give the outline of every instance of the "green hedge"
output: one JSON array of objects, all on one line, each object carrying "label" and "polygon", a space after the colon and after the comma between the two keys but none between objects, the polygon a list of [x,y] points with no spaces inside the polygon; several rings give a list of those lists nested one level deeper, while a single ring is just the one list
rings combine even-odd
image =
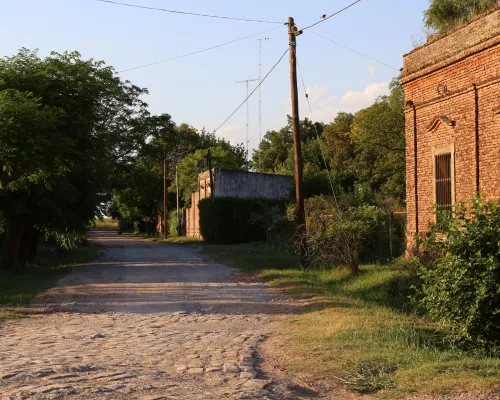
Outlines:
[{"label": "green hedge", "polygon": [[174,210],[169,213],[168,227],[169,231],[169,237],[177,237],[179,236],[178,227],[179,222],[177,218],[177,210]]},{"label": "green hedge", "polygon": [[286,200],[249,199],[233,198],[208,198],[199,201],[199,209],[200,231],[205,241],[211,244],[233,244],[250,242],[265,241],[267,237],[267,227],[261,222],[259,217],[268,213],[270,208],[274,206],[278,206],[282,207],[285,213]]}]

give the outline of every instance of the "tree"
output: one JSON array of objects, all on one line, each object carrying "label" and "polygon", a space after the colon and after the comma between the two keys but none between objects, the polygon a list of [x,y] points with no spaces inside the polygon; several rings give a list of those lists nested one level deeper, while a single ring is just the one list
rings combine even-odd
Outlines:
[{"label": "tree", "polygon": [[[287,116],[287,125],[278,131],[268,131],[259,146],[258,150],[254,151],[252,159],[252,164],[255,170],[259,172],[268,173],[294,175],[294,158],[292,121],[290,116]],[[316,145],[307,146],[307,143],[317,140],[317,135],[321,136],[324,128],[323,124],[317,122],[313,122],[307,118],[300,121],[300,126],[301,138],[303,146],[303,155],[304,163],[312,162],[320,168],[322,164],[317,149]]]},{"label": "tree", "polygon": [[354,120],[354,115],[350,113],[340,112],[336,117],[332,123],[326,126],[323,134],[322,141],[326,159],[331,169],[333,178],[345,191],[352,191],[357,175],[353,163],[355,155],[355,146],[352,140],[352,127]]},{"label": "tree", "polygon": [[498,0],[431,0],[430,3],[429,9],[424,12],[424,23],[429,28],[440,32],[444,32],[453,28],[459,24],[469,21],[471,17],[482,13],[498,5]]},{"label": "tree", "polygon": [[212,148],[213,167],[222,167],[234,169],[247,169],[246,153],[242,145],[233,146],[225,140],[208,133],[203,130],[199,131],[187,124],[176,125],[169,114],[155,115],[145,119],[144,123],[148,138],[138,150],[130,164],[121,170],[111,206],[114,216],[130,224],[150,224],[162,213],[163,205],[163,186],[164,160],[166,163],[168,192],[167,197],[168,204],[175,204],[176,189],[175,180],[176,166],[178,170],[181,196],[181,206],[191,203],[191,193],[198,190],[198,174],[207,167],[205,162],[208,149]]},{"label": "tree", "polygon": [[[20,261],[34,261],[40,234],[55,236],[66,243],[85,231],[90,222],[98,213],[112,186],[112,177],[116,171],[145,140],[143,121],[148,114],[145,103],[139,99],[146,91],[116,77],[112,68],[93,60],[82,60],[78,53],[54,53],[42,60],[36,53],[23,48],[17,55],[0,60],[0,90],[4,119],[11,113],[10,124],[2,124],[4,131],[0,138],[0,148],[8,150],[9,154],[2,154],[2,185],[8,185],[0,194],[0,208],[5,218],[5,231],[0,260],[0,267],[13,270],[19,267],[19,247],[32,249],[28,258]],[[21,107],[19,113],[12,114],[13,107]],[[12,138],[13,128],[16,132]]]},{"label": "tree", "polygon": [[357,176],[357,181],[368,184],[373,192],[379,192],[386,196],[391,196],[404,200],[405,192],[405,177],[406,161],[404,107],[404,97],[402,88],[397,80],[393,80],[390,86],[391,91],[390,95],[381,97],[371,106],[358,112],[355,116],[352,127],[351,138],[355,148],[355,157],[353,161],[353,166]]},{"label": "tree", "polygon": [[[183,201],[187,204],[191,204],[191,194],[198,191],[198,177],[201,172],[207,170],[206,160],[207,160],[208,149],[201,149],[186,157],[178,164],[179,182],[179,186]],[[212,159],[212,168],[223,168],[235,170],[246,170],[248,166],[241,145],[234,148],[228,148],[224,145],[219,145],[210,148]],[[174,190],[173,185],[170,189]]]},{"label": "tree", "polygon": [[132,224],[138,223],[139,225],[146,224],[150,234],[156,222],[157,218],[161,213],[163,196],[163,182],[162,175],[158,168],[151,168],[151,166],[143,163],[136,163],[128,166],[121,176],[122,183],[118,189],[114,191],[113,204],[114,217]]},{"label": "tree", "polygon": [[5,191],[17,191],[25,189],[32,183],[47,183],[47,169],[59,168],[62,174],[65,166],[59,164],[64,152],[71,148],[71,144],[58,130],[59,119],[63,116],[62,110],[43,106],[41,100],[30,93],[25,93],[12,89],[0,91],[0,153],[0,188]]}]

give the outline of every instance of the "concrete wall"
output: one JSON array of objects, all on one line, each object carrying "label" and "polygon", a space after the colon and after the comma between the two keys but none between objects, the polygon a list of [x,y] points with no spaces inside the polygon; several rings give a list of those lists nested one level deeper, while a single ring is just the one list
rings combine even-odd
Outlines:
[{"label": "concrete wall", "polygon": [[[214,187],[214,197],[223,197],[255,198],[272,199],[285,199],[292,196],[294,188],[294,178],[290,176],[285,176],[266,174],[254,173],[242,171],[234,171],[218,168],[213,171]],[[210,183],[210,176],[208,171],[199,175],[198,192],[192,194],[192,203],[191,208],[185,210],[184,216],[186,233],[187,237],[201,238],[199,223],[199,201],[211,196],[212,190]]]},{"label": "concrete wall", "polygon": [[423,235],[435,220],[434,209],[435,199],[434,154],[442,149],[453,153],[454,167],[453,175],[454,197],[455,202],[467,201],[478,191],[483,192],[491,199],[500,197],[500,9],[414,51],[404,57],[405,64],[401,81],[404,87],[407,106],[405,110],[407,153],[407,209],[408,215],[407,236],[410,247],[414,245],[413,239],[417,233]]},{"label": "concrete wall", "polygon": [[217,168],[214,174],[215,197],[261,198],[268,199],[282,199],[289,198],[293,195],[294,185],[294,178],[289,176],[255,173],[251,172],[226,170]]}]

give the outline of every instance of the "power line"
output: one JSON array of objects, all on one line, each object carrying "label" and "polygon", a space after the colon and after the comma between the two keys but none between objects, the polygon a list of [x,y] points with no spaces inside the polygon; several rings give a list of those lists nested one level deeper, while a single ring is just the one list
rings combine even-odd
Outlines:
[{"label": "power line", "polygon": [[399,69],[392,66],[384,62],[370,56],[354,49],[348,46],[342,44],[334,40],[320,34],[314,31],[310,30],[309,32],[324,39],[333,43],[350,51],[376,62],[389,68],[399,72]]},{"label": "power line", "polygon": [[335,16],[350,8],[361,1],[362,0],[356,0],[356,1],[328,16],[325,14],[321,20],[317,22],[302,29],[302,31],[307,30],[330,19]]},{"label": "power line", "polygon": [[286,23],[273,21],[261,20],[241,18],[224,16],[213,15],[196,13],[180,11],[167,9],[144,6],[108,0],[96,0],[102,2],[130,7],[150,10],[159,11],[178,14],[194,16],[212,18],[241,21],[248,22],[257,22],[262,23],[275,24],[286,25]]},{"label": "power line", "polygon": [[[323,149],[320,136],[317,129],[315,121],[312,121],[314,126],[315,131],[321,156],[324,164],[327,171],[328,178],[331,189],[336,202],[337,202],[335,190],[329,167]],[[305,95],[312,117],[313,113],[306,87],[302,72],[298,58],[297,57],[297,61],[299,72],[304,90]]]},{"label": "power line", "polygon": [[[204,49],[185,54],[168,59],[160,61],[155,62],[148,64],[127,69],[119,71],[117,72],[121,73],[130,71],[144,68],[160,64],[179,59],[187,57],[209,51],[235,43],[241,41],[263,34],[280,28],[281,27],[276,27],[267,30],[237,39]],[[105,0],[98,0],[103,1]]]},{"label": "power line", "polygon": [[257,86],[250,94],[236,109],[224,122],[213,131],[213,135],[228,122],[241,108],[250,98],[259,88],[266,80],[282,60],[289,51],[288,47],[285,52],[271,69],[266,75],[259,83]]}]

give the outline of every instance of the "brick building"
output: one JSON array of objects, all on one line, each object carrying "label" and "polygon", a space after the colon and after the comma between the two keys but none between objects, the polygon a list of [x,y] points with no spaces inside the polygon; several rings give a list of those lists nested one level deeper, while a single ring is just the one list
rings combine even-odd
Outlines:
[{"label": "brick building", "polygon": [[[257,173],[242,171],[238,171],[216,168],[213,173],[213,189],[214,197],[227,197],[250,198],[273,199],[280,199],[289,198],[293,192],[294,186],[294,178],[290,176]],[[185,210],[184,221],[186,236],[189,237],[201,238],[199,222],[199,209],[198,204],[200,200],[210,197],[212,192],[210,184],[210,173],[207,171],[199,175],[198,185],[199,189],[197,193],[192,193],[192,204],[191,208]]]},{"label": "brick building", "polygon": [[401,81],[404,87],[406,104],[407,182],[407,209],[408,217],[407,234],[410,249],[413,245],[416,233],[424,234],[435,220],[434,206],[443,209],[451,209],[453,203],[469,200],[476,192],[484,193],[490,198],[500,198],[500,9],[446,35],[432,39],[425,45],[404,56],[404,65]]}]

